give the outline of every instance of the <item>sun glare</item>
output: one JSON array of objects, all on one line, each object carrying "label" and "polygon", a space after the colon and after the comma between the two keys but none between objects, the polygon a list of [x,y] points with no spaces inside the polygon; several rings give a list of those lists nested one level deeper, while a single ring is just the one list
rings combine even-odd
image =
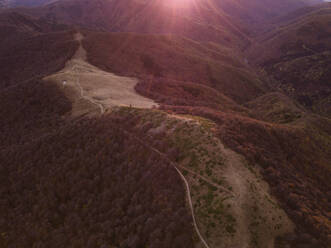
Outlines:
[{"label": "sun glare", "polygon": [[196,0],[165,0],[164,3],[165,5],[169,7],[180,8],[190,7],[194,2]]}]

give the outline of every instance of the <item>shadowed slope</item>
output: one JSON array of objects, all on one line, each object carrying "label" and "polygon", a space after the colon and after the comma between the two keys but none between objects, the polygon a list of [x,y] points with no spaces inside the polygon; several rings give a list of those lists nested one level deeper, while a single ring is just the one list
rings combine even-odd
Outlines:
[{"label": "shadowed slope", "polygon": [[260,37],[260,44],[252,47],[249,52],[252,62],[257,64],[277,81],[274,81],[273,86],[281,90],[309,109],[317,113],[330,117],[331,115],[331,91],[330,87],[331,69],[331,11],[330,4],[326,3],[322,9],[321,5],[317,10],[313,9],[309,12],[291,22],[279,27],[279,28]]},{"label": "shadowed slope", "polygon": [[27,17],[17,14],[0,14],[0,32],[1,36],[0,45],[0,90],[6,87],[15,85],[19,83],[28,81],[32,78],[40,78],[51,73],[59,70],[63,68],[65,63],[74,53],[77,48],[77,44],[72,38],[73,33],[70,31],[50,32],[55,30],[47,23],[43,23]]},{"label": "shadowed slope", "polygon": [[158,84],[157,78],[173,80],[191,82],[207,86],[230,98],[239,103],[244,102],[262,94],[266,89],[262,81],[243,64],[230,51],[224,47],[198,43],[191,40],[176,36],[168,35],[144,35],[123,33],[117,34],[113,34],[89,32],[85,32],[86,38],[83,44],[87,52],[88,61],[102,69],[123,75],[139,77],[140,78],[152,77],[153,83]]}]

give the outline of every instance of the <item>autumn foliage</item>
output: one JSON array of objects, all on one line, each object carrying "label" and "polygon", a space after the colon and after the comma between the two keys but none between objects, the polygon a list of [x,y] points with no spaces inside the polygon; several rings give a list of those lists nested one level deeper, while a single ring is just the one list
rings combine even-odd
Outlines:
[{"label": "autumn foliage", "polygon": [[5,103],[0,110],[1,129],[0,136],[0,212],[0,247],[108,247],[112,245],[119,247],[192,247],[192,221],[185,204],[185,192],[181,179],[170,163],[123,131],[121,121],[108,115],[102,118],[79,120],[69,122],[60,117],[70,110],[70,103],[62,96],[60,91],[49,83],[32,81],[28,84],[2,95],[1,100]]},{"label": "autumn foliage", "polygon": [[[17,32],[8,40],[4,40],[2,44],[0,40],[0,89],[20,83],[28,81],[35,78],[41,78],[62,69],[66,61],[71,58],[78,47],[78,43],[73,40],[73,32],[69,31],[64,32],[44,33],[34,35]],[[0,24],[0,33],[2,29]]]},{"label": "autumn foliage", "polygon": [[71,103],[55,84],[41,80],[42,77],[62,69],[65,63],[74,53],[78,44],[73,39],[72,32],[52,33],[13,36],[7,48],[0,46],[0,220],[0,247],[136,247],[192,247],[192,237],[193,233],[192,220],[186,207],[184,186],[178,174],[169,163],[126,133],[121,130],[122,123],[110,117],[71,120],[67,115],[71,109]]},{"label": "autumn foliage", "polygon": [[260,164],[265,180],[270,184],[273,194],[277,196],[283,207],[297,226],[297,235],[293,242],[302,242],[301,234],[308,236],[312,245],[327,245],[330,231],[328,209],[329,187],[328,179],[331,175],[329,164],[331,157],[329,149],[330,145],[330,121],[319,116],[307,114],[302,115],[297,123],[278,124],[257,118],[254,114],[254,109],[250,109],[243,104],[263,94],[263,90],[271,90],[267,88],[260,87],[262,83],[251,74],[246,72],[245,67],[233,60],[222,51],[198,44],[193,44],[186,40],[170,36],[152,36],[129,34],[113,34],[86,32],[86,38],[83,44],[88,53],[88,60],[93,64],[105,70],[123,75],[135,76],[141,80],[135,88],[139,93],[160,103],[161,109],[170,113],[185,114],[204,117],[214,121],[218,124],[217,135],[227,146],[246,157],[251,164]]}]

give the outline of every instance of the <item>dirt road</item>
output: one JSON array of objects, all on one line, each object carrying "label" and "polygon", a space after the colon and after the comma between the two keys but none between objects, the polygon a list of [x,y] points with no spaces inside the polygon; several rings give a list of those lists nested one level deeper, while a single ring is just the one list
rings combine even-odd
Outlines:
[{"label": "dirt road", "polygon": [[[114,74],[103,71],[87,62],[86,53],[81,43],[84,37],[79,33],[74,37],[80,44],[79,48],[71,60],[67,62],[65,68],[61,71],[43,79],[46,80],[56,82],[64,91],[67,97],[72,101],[73,105],[72,116],[79,116],[88,113],[98,113],[103,114],[109,108],[116,106],[130,106],[138,108],[150,108],[158,106],[154,101],[139,95],[135,92],[134,88],[138,81],[137,79],[125,77],[121,77]],[[185,185],[194,226],[198,236],[205,248],[210,248],[202,236],[200,232],[195,218],[190,189],[189,185],[184,176],[173,162],[168,159],[167,156],[154,148],[150,147],[149,148],[163,157],[171,163],[174,168],[179,174]],[[140,143],[146,147],[146,143],[125,130],[121,130],[125,133],[136,139]]]},{"label": "dirt road", "polygon": [[[193,223],[196,232],[203,247],[210,248],[210,245],[214,247],[235,247],[248,248],[253,241],[263,245],[261,247],[273,248],[274,238],[293,229],[286,215],[272,200],[269,194],[268,187],[262,182],[263,180],[255,175],[250,169],[246,168],[245,164],[239,155],[221,145],[219,149],[226,159],[223,175],[233,190],[230,191],[223,187],[215,184],[206,178],[187,168],[184,168],[173,162],[164,154],[155,148],[148,145],[145,141],[123,129],[122,131],[128,135],[135,138],[141,145],[146,146],[152,151],[158,154],[169,162],[179,174],[185,185],[189,207],[192,215]],[[75,38],[80,44],[79,48],[71,60],[67,62],[65,68],[61,71],[45,78],[45,80],[56,82],[63,90],[67,97],[71,100],[73,105],[71,115],[74,117],[79,117],[87,114],[91,115],[102,114],[110,108],[114,106],[130,106],[138,108],[151,108],[158,105],[151,100],[141,96],[135,92],[134,88],[138,81],[137,79],[125,77],[121,77],[114,74],[103,71],[87,62],[86,53],[81,44],[83,37],[79,32]],[[222,244],[214,241],[209,237],[209,245],[202,235],[204,229],[200,222],[196,220],[192,199],[190,185],[185,176],[181,173],[180,169],[184,169],[193,174],[226,193],[232,196],[226,203],[232,205],[231,209],[235,216],[237,229],[236,233],[227,240],[223,237],[218,235],[222,240]],[[188,118],[184,117],[173,116],[187,122]],[[260,221],[258,225],[256,225],[258,217]],[[256,233],[262,234],[257,238]]]},{"label": "dirt road", "polygon": [[188,181],[187,181],[185,177],[178,168],[178,167],[174,162],[169,159],[167,155],[161,152],[157,149],[151,146],[150,146],[144,141],[135,135],[123,129],[121,129],[121,131],[133,138],[139,143],[154,152],[161,156],[164,159],[170,163],[177,172],[183,181],[185,185],[188,201],[192,216],[193,224],[196,232],[201,242],[204,246],[206,248],[210,248],[210,247],[201,234],[201,233],[197,224],[193,205],[191,196],[191,192]]}]

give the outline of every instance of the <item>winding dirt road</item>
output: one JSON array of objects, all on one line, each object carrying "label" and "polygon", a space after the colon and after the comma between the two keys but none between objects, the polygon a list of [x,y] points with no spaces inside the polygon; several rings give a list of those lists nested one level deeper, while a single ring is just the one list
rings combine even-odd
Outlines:
[{"label": "winding dirt road", "polygon": [[[137,108],[151,108],[158,105],[155,102],[136,93],[134,88],[138,81],[137,79],[125,77],[121,77],[114,74],[103,71],[87,62],[86,53],[82,45],[83,35],[79,33],[74,36],[80,44],[79,48],[71,60],[67,62],[65,68],[61,71],[43,79],[55,82],[61,87],[68,98],[72,103],[72,117],[77,118],[87,115],[102,115],[110,108],[117,106],[131,106]],[[282,219],[286,219],[286,215],[278,210],[273,209],[269,202],[264,196],[269,194],[265,186],[259,183],[254,174],[245,167],[239,155],[234,152],[227,149],[222,145],[219,149],[226,158],[227,169],[223,173],[233,190],[231,191],[213,182],[189,169],[178,165],[169,159],[167,155],[154,148],[135,135],[125,130],[120,128],[120,131],[133,138],[140,144],[152,151],[156,153],[168,162],[177,172],[185,185],[189,207],[191,212],[194,228],[201,243],[206,248],[210,248],[210,244],[216,247],[220,247],[218,243],[210,237],[209,244],[208,244],[202,235],[199,228],[194,211],[189,183],[183,174],[179,169],[186,170],[226,193],[232,195],[231,200],[237,221],[237,232],[233,239],[227,243],[223,240],[224,245],[222,247],[235,247],[248,248],[251,238],[250,228],[251,218],[251,214],[249,206],[256,201],[257,206],[263,206],[263,211],[268,212],[262,215],[267,219],[270,219],[265,226],[271,226],[274,222],[269,212],[273,212],[275,216],[283,216]],[[264,242],[262,247],[273,248],[272,244],[275,236],[278,236],[291,228],[284,227],[282,231],[269,231],[263,227],[258,231],[268,236]],[[252,183],[257,187],[257,191],[251,192],[250,187]],[[187,120],[186,118],[176,116],[172,116],[176,118]]]},{"label": "winding dirt road", "polygon": [[[98,106],[100,110],[100,113],[103,114],[105,113],[105,109],[103,105],[95,101],[89,97],[84,95],[84,91],[80,84],[80,78],[78,75],[77,78],[76,84],[80,91],[81,98],[82,98]],[[77,69],[76,68],[74,65],[73,70]]]},{"label": "winding dirt road", "polygon": [[202,236],[200,232],[196,221],[195,218],[194,210],[189,185],[186,179],[179,169],[174,165],[173,166],[180,176],[184,182],[186,187],[186,190],[190,207],[193,221],[194,226],[197,234],[200,240],[206,248],[210,248],[209,246]]},{"label": "winding dirt road", "polygon": [[146,147],[159,155],[169,163],[170,163],[180,176],[183,181],[185,185],[188,201],[192,216],[194,228],[200,240],[204,246],[206,248],[210,248],[210,247],[201,234],[195,217],[194,209],[191,196],[191,192],[188,181],[187,181],[185,177],[178,168],[178,167],[174,162],[169,159],[167,155],[161,152],[155,148],[146,144],[144,141],[135,135],[125,130],[120,128],[121,131],[127,135],[133,138],[139,143],[145,147]]},{"label": "winding dirt road", "polygon": [[[80,44],[79,48],[71,60],[67,62],[65,68],[61,71],[45,78],[43,80],[54,81],[63,88],[66,95],[73,103],[72,115],[79,116],[89,113],[94,112],[98,109],[101,115],[109,108],[116,106],[130,106],[138,108],[150,108],[158,106],[155,102],[136,93],[134,88],[137,83],[137,79],[125,77],[121,77],[111,73],[105,72],[87,62],[86,53],[82,45],[83,35],[80,33],[76,33],[75,38]],[[156,153],[170,163],[180,176],[185,185],[188,201],[192,216],[194,228],[201,242],[205,248],[210,248],[208,244],[200,233],[196,220],[194,212],[189,184],[184,176],[178,168],[175,163],[170,160],[167,156],[153,147],[146,145],[144,141],[127,131],[120,128],[122,132],[138,141],[142,145]],[[95,109],[88,106],[81,101],[82,100],[97,107]],[[64,80],[68,83],[63,84]]]},{"label": "winding dirt road", "polygon": [[235,197],[235,194],[231,191],[224,187],[213,182],[207,178],[199,174],[188,168],[183,166],[178,166],[182,169],[187,171],[191,174],[195,175],[196,177],[201,178],[201,179],[209,184],[214,187],[225,192],[225,193],[229,194],[234,197]]}]

